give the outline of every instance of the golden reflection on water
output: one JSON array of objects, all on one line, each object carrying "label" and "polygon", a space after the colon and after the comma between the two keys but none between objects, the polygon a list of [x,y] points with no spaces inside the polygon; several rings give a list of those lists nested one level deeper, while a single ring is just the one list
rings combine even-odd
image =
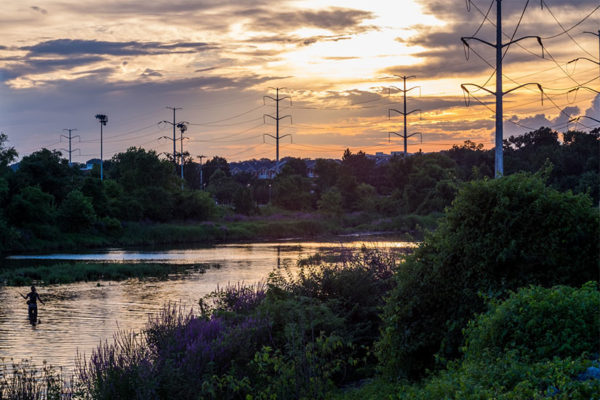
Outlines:
[{"label": "golden reflection on water", "polygon": [[[39,365],[45,360],[50,364],[72,370],[77,352],[88,355],[101,341],[110,340],[118,329],[137,330],[143,328],[149,316],[157,312],[167,302],[177,302],[186,307],[194,307],[201,297],[226,284],[242,282],[250,284],[265,280],[274,268],[286,266],[294,267],[299,259],[320,251],[341,248],[339,243],[302,242],[292,243],[227,244],[209,248],[147,252],[135,252],[115,250],[99,254],[36,256],[39,258],[120,262],[124,260],[132,261],[189,264],[202,263],[219,264],[221,268],[210,268],[204,273],[196,272],[186,275],[177,275],[168,280],[141,280],[133,279],[121,282],[95,282],[42,286],[37,289],[46,305],[38,305],[40,323],[34,326],[30,325],[27,316],[27,306],[19,294],[28,291],[26,287],[0,287],[0,358],[6,362],[28,358]],[[402,242],[374,242],[357,241],[343,243],[343,248],[354,249],[364,246],[371,248],[401,248],[414,247],[414,243]]]}]

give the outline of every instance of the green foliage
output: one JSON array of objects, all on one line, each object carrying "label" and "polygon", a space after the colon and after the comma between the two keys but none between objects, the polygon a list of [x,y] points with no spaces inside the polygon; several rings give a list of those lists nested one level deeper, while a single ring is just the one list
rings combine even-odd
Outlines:
[{"label": "green foliage", "polygon": [[235,212],[240,214],[249,215],[253,213],[256,209],[255,202],[253,197],[252,192],[249,187],[239,187],[235,192],[233,196],[233,204]]},{"label": "green foliage", "polygon": [[285,164],[282,168],[280,174],[287,175],[298,175],[302,177],[307,177],[307,169],[305,161],[299,158],[288,157]]},{"label": "green foliage", "polygon": [[343,210],[342,197],[340,192],[336,188],[332,188],[323,194],[317,203],[319,211],[326,214],[339,218],[343,214]]},{"label": "green foliage", "polygon": [[210,183],[207,187],[207,191],[211,193],[217,200],[220,204],[231,204],[233,200],[233,195],[241,186],[235,179],[227,175],[222,169],[216,169],[210,177]]},{"label": "green foliage", "polygon": [[86,177],[83,182],[81,187],[81,191],[86,197],[90,198],[96,214],[99,216],[104,216],[108,215],[109,211],[109,202],[108,197],[105,190],[105,186],[101,180],[97,178],[90,177]]},{"label": "green foliage", "polygon": [[15,180],[19,188],[24,188],[28,186],[38,186],[44,192],[50,194],[60,203],[73,186],[73,178],[79,171],[75,168],[69,168],[67,159],[63,159],[61,153],[55,150],[42,149],[27,156],[23,157],[15,174]]},{"label": "green foliage", "polygon": [[33,225],[41,225],[52,224],[55,216],[54,201],[54,197],[50,194],[43,192],[38,186],[27,186],[21,190],[21,192],[13,197],[8,208],[8,214],[9,220],[13,225],[23,227]]},{"label": "green foliage", "polygon": [[273,203],[278,206],[290,210],[304,210],[312,208],[312,197],[310,191],[310,183],[306,178],[302,178],[300,175],[279,175],[275,180],[273,186]]},{"label": "green foliage", "polygon": [[5,143],[8,141],[8,137],[5,133],[0,133],[0,174],[4,174],[6,172],[8,165],[16,159],[18,155],[14,147],[6,147]]},{"label": "green foliage", "polygon": [[484,358],[459,364],[453,364],[446,370],[440,372],[421,384],[403,385],[398,388],[396,400],[440,399],[459,400],[497,399],[503,400],[542,399],[554,398],[568,400],[576,399],[580,400],[597,399],[600,392],[600,381],[596,379],[588,380],[581,380],[576,377],[593,365],[592,361],[580,358],[574,359],[556,359],[532,363],[522,360],[512,352],[496,358]]},{"label": "green foliage", "polygon": [[338,178],[339,163],[334,160],[321,159],[317,159],[315,163],[314,174],[315,172],[316,177],[315,181],[320,192],[323,192],[335,185]]},{"label": "green foliage", "polygon": [[466,359],[474,359],[488,357],[495,357],[514,350],[521,358],[537,362],[552,360],[555,356],[562,359],[579,357],[585,353],[592,354],[600,349],[600,313],[600,294],[596,283],[589,282],[580,289],[564,286],[559,286],[549,289],[538,287],[524,288],[513,294],[503,303],[492,302],[490,310],[470,322],[465,332],[466,345],[464,350]]},{"label": "green foliage", "polygon": [[434,356],[439,350],[441,359],[458,356],[462,338],[461,331],[474,314],[484,311],[485,304],[481,294],[491,297],[501,296],[524,285],[535,284],[550,286],[559,284],[580,285],[586,281],[598,279],[598,265],[599,241],[589,239],[599,236],[599,218],[588,197],[559,192],[546,186],[540,177],[521,174],[517,174],[500,179],[471,182],[463,187],[436,231],[427,236],[422,244],[400,267],[397,274],[397,288],[391,292],[384,314],[385,327],[378,348],[384,372],[390,376],[417,376],[433,366]]},{"label": "green foliage", "polygon": [[216,214],[216,206],[214,201],[211,197],[209,193],[202,191],[186,191],[180,192],[175,196],[176,205],[174,211],[174,216],[180,219],[189,220],[204,221],[213,218]]},{"label": "green foliage", "polygon": [[209,160],[202,166],[204,181],[207,185],[211,183],[213,175],[217,170],[221,170],[226,177],[231,177],[230,167],[226,159],[218,156],[214,156],[211,160]]},{"label": "green foliage", "polygon": [[175,185],[174,172],[174,168],[172,164],[165,160],[160,160],[154,150],[146,150],[142,148],[130,147],[126,152],[115,154],[112,159],[109,176],[120,184],[129,191],[134,192],[140,189],[151,187],[156,187],[164,189],[169,189]]},{"label": "green foliage", "polygon": [[163,264],[153,263],[149,264],[139,263],[130,264],[124,263],[61,263],[50,265],[30,266],[0,270],[0,284],[11,286],[28,286],[35,282],[46,284],[65,284],[83,281],[119,281],[132,278],[143,278],[154,277],[166,280],[170,274],[183,274],[193,271],[203,271],[211,266],[204,264],[191,265]]},{"label": "green foliage", "polygon": [[87,230],[93,225],[96,220],[96,215],[91,201],[88,197],[84,196],[82,192],[78,190],[73,190],[65,198],[58,210],[58,214],[59,222],[63,230],[69,232],[79,232]]}]

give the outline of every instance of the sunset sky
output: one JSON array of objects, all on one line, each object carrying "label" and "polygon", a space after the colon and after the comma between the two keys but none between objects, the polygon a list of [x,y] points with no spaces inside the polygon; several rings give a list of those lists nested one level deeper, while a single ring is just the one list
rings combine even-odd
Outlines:
[{"label": "sunset sky", "polygon": [[[474,83],[495,91],[495,50],[475,41],[467,55],[459,37],[474,35],[490,42],[495,42],[495,3],[484,21],[492,0],[314,0],[268,2],[263,0],[51,0],[35,2],[4,0],[0,28],[0,127],[22,157],[43,147],[60,150],[67,147],[65,140],[58,142],[64,128],[76,128],[82,142],[74,142],[73,160],[82,162],[100,155],[100,128],[93,115],[100,113],[109,115],[104,134],[104,159],[135,145],[165,153],[173,150],[171,141],[157,138],[172,135],[172,127],[157,122],[173,118],[168,106],[182,107],[176,120],[190,122],[183,148],[193,155],[222,156],[232,161],[275,156],[274,140],[262,134],[276,134],[273,121],[262,116],[276,112],[272,101],[263,102],[263,95],[275,96],[271,87],[287,88],[281,93],[292,97],[292,103],[281,101],[281,114],[293,116],[281,121],[281,134],[292,134],[281,140],[281,156],[340,158],[344,148],[371,153],[403,150],[402,140],[394,136],[389,144],[388,131],[402,131],[402,115],[394,114],[388,120],[388,108],[402,109],[401,80],[394,75],[416,75],[406,85],[421,87],[410,92],[406,108],[424,111],[409,115],[409,133],[422,132],[409,140],[409,152],[440,150],[470,139],[491,148],[494,134],[494,97],[480,90],[470,106],[466,108],[460,83]],[[538,89],[532,86],[506,95],[504,104],[505,138],[545,126],[564,132],[569,118],[584,115],[600,120],[600,86],[598,60],[599,37],[583,32],[600,30],[600,4],[596,0],[503,0],[503,41],[527,35],[542,36],[544,53],[535,39],[526,39],[510,47],[504,59],[504,91],[531,81],[544,86],[543,106]],[[587,130],[600,124],[582,117],[580,129]]]}]

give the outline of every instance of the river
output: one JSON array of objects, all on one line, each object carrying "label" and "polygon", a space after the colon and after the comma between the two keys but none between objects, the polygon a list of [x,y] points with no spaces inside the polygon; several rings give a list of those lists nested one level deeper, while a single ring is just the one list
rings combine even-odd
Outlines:
[{"label": "river", "polygon": [[[219,286],[241,282],[248,284],[265,281],[274,268],[288,266],[293,268],[301,257],[324,251],[329,251],[340,248],[340,243],[327,243],[288,242],[283,243],[226,244],[207,248],[181,249],[161,251],[135,251],[116,249],[91,254],[56,254],[16,257],[21,264],[30,260],[63,260],[87,262],[155,262],[165,264],[218,264],[221,268],[210,268],[203,273],[174,274],[165,280],[147,279],[143,280],[133,279],[119,282],[105,281],[42,286],[37,289],[46,305],[38,305],[40,323],[34,326],[28,322],[26,305],[19,294],[29,292],[27,287],[0,287],[0,358],[6,363],[12,359],[16,361],[27,358],[39,366],[45,360],[51,365],[64,367],[68,372],[73,370],[77,353],[88,355],[100,342],[110,340],[118,329],[139,331],[146,324],[148,317],[161,309],[166,303],[175,302],[185,307],[195,307],[201,297],[213,291]],[[412,243],[389,241],[373,242],[353,241],[342,244],[345,249],[354,249],[365,245],[369,247],[400,248],[412,247]]]}]

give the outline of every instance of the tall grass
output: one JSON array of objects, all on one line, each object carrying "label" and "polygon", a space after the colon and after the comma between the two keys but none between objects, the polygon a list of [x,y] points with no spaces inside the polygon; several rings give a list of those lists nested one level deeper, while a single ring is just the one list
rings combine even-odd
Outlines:
[{"label": "tall grass", "polygon": [[76,391],[73,380],[68,380],[61,371],[45,364],[42,369],[38,369],[28,360],[24,360],[20,362],[11,361],[8,365],[4,362],[4,359],[0,359],[0,400],[70,400],[75,398]]},{"label": "tall grass", "polygon": [[84,281],[112,280],[117,281],[132,278],[142,278],[155,277],[163,280],[174,274],[182,274],[194,271],[204,271],[214,265],[208,264],[171,264],[149,263],[60,263],[58,264],[15,268],[0,271],[0,285],[17,286],[27,286],[33,283],[52,284],[63,284]]}]

